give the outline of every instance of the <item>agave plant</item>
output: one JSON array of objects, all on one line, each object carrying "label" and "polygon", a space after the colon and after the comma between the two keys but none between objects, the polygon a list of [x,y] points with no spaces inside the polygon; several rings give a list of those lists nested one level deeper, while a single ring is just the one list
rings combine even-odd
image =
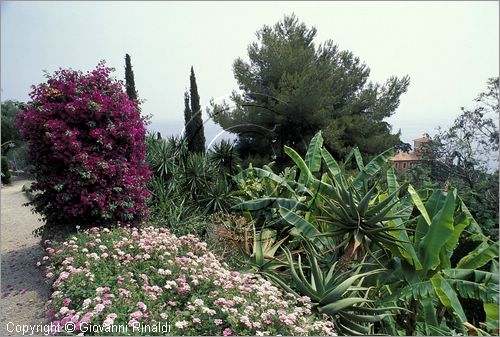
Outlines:
[{"label": "agave plant", "polygon": [[[285,147],[285,151],[294,161],[300,171],[299,182],[304,185],[312,196],[307,204],[311,211],[302,215],[293,210],[280,205],[280,212],[284,219],[299,229],[304,235],[323,248],[327,248],[329,242],[317,237],[328,237],[333,241],[338,249],[343,247],[344,253],[339,263],[339,268],[345,270],[348,264],[355,256],[359,249],[366,250],[373,244],[393,249],[404,241],[397,239],[389,233],[403,230],[404,223],[411,214],[412,207],[408,202],[404,202],[399,198],[400,188],[394,186],[395,182],[387,163],[394,151],[388,150],[377,156],[365,166],[358,148],[353,149],[341,166],[322,145],[323,140],[319,132],[312,140],[304,160],[293,149]],[[345,171],[345,166],[353,156],[356,160],[358,171],[349,178]],[[398,219],[402,221],[397,225],[387,225],[389,221]],[[319,180],[317,176],[321,171],[323,162],[326,173],[322,174]]]},{"label": "agave plant", "polygon": [[251,252],[247,250],[247,255],[248,257],[246,263],[250,266],[250,270],[259,273],[268,273],[272,271],[276,272],[277,269],[287,265],[283,256],[275,256],[277,251],[283,244],[286,241],[287,237],[277,241],[277,232],[271,229],[265,228],[257,232],[254,225],[253,228],[253,243],[251,248]]},{"label": "agave plant", "polygon": [[390,232],[403,230],[404,222],[394,226],[387,226],[388,221],[395,220],[408,219],[411,213],[411,206],[399,208],[400,200],[398,196],[400,187],[391,193],[381,190],[381,183],[377,181],[373,182],[371,188],[363,195],[353,182],[346,179],[342,176],[338,176],[336,180],[332,178],[335,197],[324,196],[324,204],[320,206],[322,213],[316,219],[320,222],[327,224],[333,230],[320,235],[335,238],[341,238],[341,242],[337,247],[345,247],[345,253],[340,261],[340,268],[344,268],[359,248],[370,251],[370,244],[374,244],[394,248],[404,241],[396,239]]},{"label": "agave plant", "polygon": [[331,316],[338,332],[347,335],[365,335],[374,333],[374,324],[391,315],[390,311],[400,309],[396,307],[373,307],[373,303],[368,297],[371,288],[363,286],[363,282],[366,277],[380,273],[382,269],[377,269],[364,272],[360,271],[366,265],[362,263],[355,268],[347,271],[341,271],[336,262],[329,266],[321,262],[322,257],[317,253],[313,245],[305,241],[305,250],[308,262],[308,266],[304,266],[300,253],[298,256],[298,262],[293,261],[292,253],[284,246],[283,251],[287,259],[292,286],[281,276],[274,273],[266,273],[266,276],[287,291],[297,295],[308,296],[318,311]]}]

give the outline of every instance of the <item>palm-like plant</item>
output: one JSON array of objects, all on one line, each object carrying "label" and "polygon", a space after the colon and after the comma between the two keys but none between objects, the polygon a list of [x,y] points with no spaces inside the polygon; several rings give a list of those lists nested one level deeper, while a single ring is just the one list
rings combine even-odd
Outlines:
[{"label": "palm-like plant", "polygon": [[182,173],[181,183],[183,187],[184,192],[190,194],[193,200],[199,201],[200,197],[204,195],[210,186],[209,182],[213,179],[213,172],[211,167],[203,154],[194,153],[190,153],[187,159],[186,164]]},{"label": "palm-like plant", "polygon": [[222,172],[226,175],[235,175],[238,169],[238,165],[242,162],[234,146],[230,141],[224,139],[214,145],[209,151],[208,156],[211,163],[214,166],[221,172]]}]

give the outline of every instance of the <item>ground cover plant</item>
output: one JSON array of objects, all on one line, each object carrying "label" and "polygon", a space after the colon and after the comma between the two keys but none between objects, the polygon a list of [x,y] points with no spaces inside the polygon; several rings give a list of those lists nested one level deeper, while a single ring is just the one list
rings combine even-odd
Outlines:
[{"label": "ground cover plant", "polygon": [[[164,228],[147,227],[142,229],[122,227],[111,229],[93,228],[79,233],[63,242],[46,242],[47,255],[42,260],[47,279],[51,282],[54,291],[48,304],[54,324],[64,324],[71,320],[83,332],[89,323],[107,326],[121,324],[131,327],[127,334],[141,334],[141,331],[133,331],[133,327],[145,323],[153,325],[159,322],[169,322],[171,335],[334,335],[333,325],[329,320],[312,314],[310,299],[281,291],[257,274],[232,271],[214,255],[207,250],[207,245],[192,235],[177,237]],[[108,334],[105,330],[94,334]]]}]

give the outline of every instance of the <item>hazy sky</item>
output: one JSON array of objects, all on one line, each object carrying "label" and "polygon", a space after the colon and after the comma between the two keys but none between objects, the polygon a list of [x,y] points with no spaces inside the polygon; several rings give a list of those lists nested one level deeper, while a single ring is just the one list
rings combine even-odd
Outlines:
[{"label": "hazy sky", "polygon": [[[124,78],[124,55],[129,52],[134,67],[136,87],[141,98],[146,99],[142,111],[154,115],[149,129],[161,131],[164,135],[181,132],[183,125],[183,93],[189,84],[189,69],[194,65],[202,105],[207,104],[210,98],[224,97],[237,87],[231,66],[237,57],[246,58],[246,47],[256,39],[255,32],[265,24],[272,25],[286,14],[294,13],[308,25],[318,27],[317,43],[331,38],[343,49],[350,50],[371,68],[371,80],[382,83],[391,75],[412,77],[408,93],[402,96],[400,108],[389,120],[395,131],[402,129],[402,139],[408,142],[426,132],[433,133],[437,125],[448,126],[460,112],[460,106],[473,106],[473,99],[484,89],[487,78],[499,75],[499,5],[497,1],[442,2],[205,2],[16,2],[2,1],[1,6],[1,99],[27,100],[30,85],[44,81],[42,70],[52,71],[60,66],[89,71],[102,59],[117,70],[115,76]],[[207,140],[212,139],[219,130],[210,124],[206,130]]]}]

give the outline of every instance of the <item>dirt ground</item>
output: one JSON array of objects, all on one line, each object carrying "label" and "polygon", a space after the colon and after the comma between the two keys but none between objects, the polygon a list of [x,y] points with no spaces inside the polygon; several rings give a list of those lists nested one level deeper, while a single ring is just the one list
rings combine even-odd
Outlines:
[{"label": "dirt ground", "polygon": [[[49,288],[44,279],[42,272],[36,265],[43,255],[43,250],[39,243],[40,239],[33,236],[32,231],[41,225],[37,215],[33,214],[28,207],[23,206],[28,200],[25,194],[21,189],[23,185],[29,182],[28,180],[13,180],[11,185],[2,186],[1,191],[1,298],[0,321],[0,336],[17,334],[8,332],[7,323],[34,325],[48,322],[46,313],[45,304],[50,295]],[[14,325],[10,324],[9,328]]]}]

